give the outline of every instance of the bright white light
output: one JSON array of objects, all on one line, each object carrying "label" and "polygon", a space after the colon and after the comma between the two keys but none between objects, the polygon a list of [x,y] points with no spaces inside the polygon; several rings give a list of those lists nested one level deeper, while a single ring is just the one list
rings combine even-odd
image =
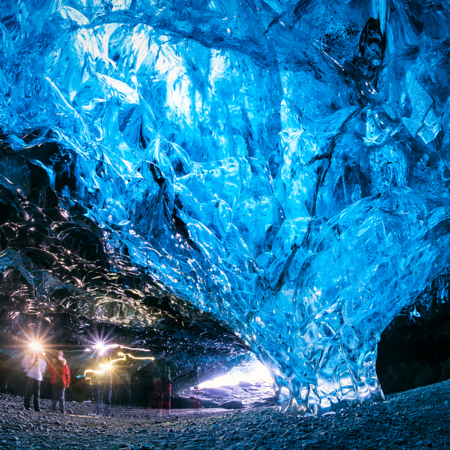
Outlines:
[{"label": "bright white light", "polygon": [[40,352],[44,349],[42,349],[42,345],[39,342],[35,341],[33,342],[31,342],[29,346],[30,350],[34,351],[35,352]]},{"label": "bright white light", "polygon": [[106,372],[104,371],[112,370],[113,367],[112,362],[111,362],[104,364],[100,364],[101,369],[100,372],[101,373]]},{"label": "bright white light", "polygon": [[98,351],[99,354],[102,355],[107,351],[112,348],[116,348],[120,346],[117,344],[105,344],[104,342],[100,341],[99,341],[91,348],[94,350]]},{"label": "bright white light", "polygon": [[99,341],[100,342],[97,342],[94,346],[95,349],[99,350],[103,350],[105,348],[105,344],[103,342]]},{"label": "bright white light", "polygon": [[249,366],[233,368],[229,373],[225,375],[212,380],[206,381],[200,384],[198,388],[216,388],[224,386],[236,386],[242,381],[254,384],[260,382],[272,384],[273,380],[269,371],[260,361],[256,361]]},{"label": "bright white light", "polygon": [[102,355],[105,353],[106,349],[105,344],[102,342],[100,341],[96,343],[93,348],[98,351],[99,354]]}]

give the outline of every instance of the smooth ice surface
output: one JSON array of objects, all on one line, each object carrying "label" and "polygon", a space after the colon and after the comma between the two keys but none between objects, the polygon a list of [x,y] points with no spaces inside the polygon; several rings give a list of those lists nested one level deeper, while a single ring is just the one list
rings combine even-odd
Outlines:
[{"label": "smooth ice surface", "polygon": [[[93,246],[80,235],[64,237],[74,250],[89,246],[93,268],[99,260],[126,261],[178,299],[184,299],[232,329],[269,366],[275,378],[282,410],[303,413],[323,413],[342,402],[365,401],[382,396],[375,371],[376,346],[382,331],[404,307],[436,297],[446,299],[450,213],[449,184],[449,5],[443,1],[231,0],[2,0],[0,7],[0,122],[7,144],[30,165],[42,167],[64,210],[74,200],[85,208],[83,214],[103,231]],[[89,292],[95,301],[88,313],[100,319],[144,327],[152,324],[141,303],[138,285],[133,291]],[[58,277],[57,272],[37,277],[31,265],[2,243],[0,271],[19,270],[44,300],[61,287],[82,289],[84,281]],[[20,197],[26,178],[17,179],[11,157],[2,156],[0,182],[5,191]],[[38,151],[50,142],[57,142],[62,150],[51,158]],[[64,184],[61,174],[76,182]]]}]

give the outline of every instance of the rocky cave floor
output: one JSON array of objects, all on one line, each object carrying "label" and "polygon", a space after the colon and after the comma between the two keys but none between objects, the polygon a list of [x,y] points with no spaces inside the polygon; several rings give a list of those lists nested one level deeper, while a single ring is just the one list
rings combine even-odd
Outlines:
[{"label": "rocky cave floor", "polygon": [[277,413],[273,407],[236,411],[213,409],[189,410],[173,410],[169,413],[141,408],[114,408],[112,418],[90,416],[91,408],[89,404],[70,403],[67,407],[69,414],[65,415],[50,412],[50,400],[42,400],[42,413],[23,410],[22,398],[0,393],[0,448],[46,449],[215,449],[237,450],[242,449],[304,449],[313,450],[336,449],[450,449],[450,381],[440,383],[388,396],[385,402],[352,407],[318,417],[294,417]]}]

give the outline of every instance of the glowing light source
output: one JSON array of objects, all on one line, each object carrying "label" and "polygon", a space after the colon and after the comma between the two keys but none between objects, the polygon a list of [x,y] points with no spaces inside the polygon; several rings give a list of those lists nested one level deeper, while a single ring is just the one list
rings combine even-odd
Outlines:
[{"label": "glowing light source", "polygon": [[114,364],[120,361],[125,361],[127,357],[122,357],[115,360],[112,360],[107,363],[102,363],[99,365],[99,369],[95,370],[93,369],[88,369],[84,371],[84,375],[86,379],[90,379],[91,378],[86,375],[91,374],[101,375],[113,369]]},{"label": "glowing light source", "polygon": [[[136,357],[130,354],[125,354],[120,352],[119,351],[118,356],[130,357],[129,358],[136,360],[153,360],[156,358],[152,357]],[[125,346],[124,348],[126,348]]]},{"label": "glowing light source", "polygon": [[91,347],[86,349],[86,352],[91,351],[96,351],[101,355],[106,354],[104,353],[111,349],[119,347],[119,345],[117,344],[106,344],[106,343],[102,341],[98,341]]},{"label": "glowing light source", "polygon": [[101,341],[97,341],[93,346],[86,349],[85,351],[87,352],[92,351],[96,351],[101,355],[105,354],[108,350],[117,348],[137,351],[142,352],[150,352],[152,351],[148,349],[134,348],[125,346],[117,344],[106,344],[105,342]]},{"label": "glowing light source", "polygon": [[84,371],[84,375],[87,379],[91,379],[86,375],[90,374],[94,374],[101,375],[105,373],[114,369],[114,365],[118,362],[122,361],[126,361],[128,357],[135,360],[154,360],[154,357],[136,357],[130,354],[125,354],[119,351],[118,356],[119,358],[112,360],[107,363],[102,363],[99,365],[99,369],[96,370],[92,369],[88,369]]},{"label": "glowing light source", "polygon": [[38,341],[34,341],[29,344],[29,349],[33,351],[34,352],[43,352],[43,348],[40,342]]},{"label": "glowing light source", "polygon": [[103,342],[100,341],[98,342],[94,345],[94,349],[100,350],[104,349],[105,345]]}]

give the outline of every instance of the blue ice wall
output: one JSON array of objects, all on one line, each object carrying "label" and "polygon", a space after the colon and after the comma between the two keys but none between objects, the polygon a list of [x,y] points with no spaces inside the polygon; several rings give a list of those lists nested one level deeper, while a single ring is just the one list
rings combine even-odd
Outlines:
[{"label": "blue ice wall", "polygon": [[[343,402],[365,401],[383,396],[375,373],[376,347],[382,331],[405,306],[427,301],[434,295],[446,297],[450,208],[448,190],[450,177],[448,53],[450,9],[447,2],[392,0],[355,1],[229,0],[2,0],[0,7],[0,123],[10,145],[18,152],[45,142],[56,142],[76,157],[69,170],[77,183],[53,186],[62,199],[77,200],[102,227],[105,252],[111,259],[124,257],[156,279],[169,291],[213,316],[243,338],[274,373],[282,410],[303,413],[322,413]],[[53,178],[59,161],[38,159],[33,159]],[[12,177],[4,168],[0,181],[7,189]],[[0,252],[0,265],[4,271],[11,262]],[[64,283],[55,276],[48,284]]]}]

